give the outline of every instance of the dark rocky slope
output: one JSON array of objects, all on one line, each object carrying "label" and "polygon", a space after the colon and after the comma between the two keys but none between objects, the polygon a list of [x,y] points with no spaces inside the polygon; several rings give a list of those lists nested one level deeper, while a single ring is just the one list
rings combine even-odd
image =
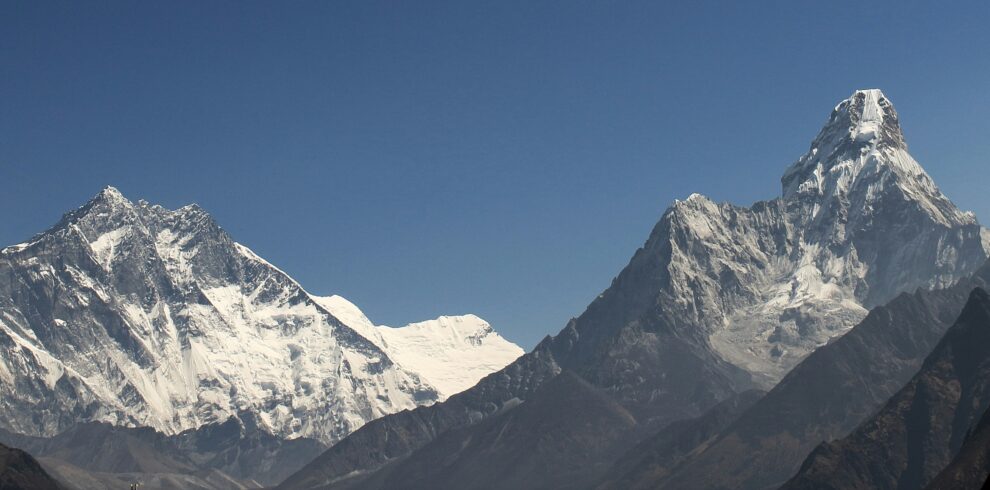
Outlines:
[{"label": "dark rocky slope", "polygon": [[947,467],[940,472],[927,488],[931,490],[974,489],[980,488],[987,481],[990,474],[990,410],[987,411],[969,434],[959,451]]},{"label": "dark rocky slope", "polygon": [[973,289],[990,285],[990,267],[989,263],[973,276],[947,289],[903,294],[887,305],[874,309],[863,321],[844,336],[819,349],[800,364],[762,399],[757,402],[712,441],[694,452],[674,468],[648,467],[631,470],[624,480],[642,482],[644,488],[701,488],[756,489],[775,488],[794,475],[808,454],[821,442],[845,436],[879,408],[917,372],[924,360],[958,316]]},{"label": "dark rocky slope", "polygon": [[50,476],[32,456],[21,450],[0,445],[0,490],[60,490],[61,486]]},{"label": "dark rocky slope", "polygon": [[728,426],[755,403],[765,396],[764,392],[757,390],[751,390],[733,397],[721,403],[702,416],[697,418],[673,423],[626,452],[623,456],[616,461],[596,487],[600,489],[617,488],[627,489],[644,488],[652,488],[655,482],[661,480],[674,468],[697,450],[710,444]]},{"label": "dark rocky slope", "polygon": [[990,406],[990,299],[985,289],[975,289],[959,318],[927,358],[919,372],[876,414],[845,438],[819,446],[806,460],[798,474],[781,488],[785,490],[812,489],[887,489],[910,490],[923,488],[946,467],[962,446],[968,431]]},{"label": "dark rocky slope", "polygon": [[631,414],[599,390],[566,370],[549,382],[529,400],[475,426],[449,431],[403,460],[398,461],[366,480],[347,485],[351,488],[374,489],[406,488],[410,489],[460,488],[513,489],[582,488],[589,479],[602,472],[631,438],[637,425]]}]

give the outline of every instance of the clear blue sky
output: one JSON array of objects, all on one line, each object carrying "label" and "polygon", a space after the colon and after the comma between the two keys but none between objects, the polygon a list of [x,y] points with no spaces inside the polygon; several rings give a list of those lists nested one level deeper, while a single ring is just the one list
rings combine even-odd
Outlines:
[{"label": "clear blue sky", "polygon": [[781,171],[804,151],[835,103],[858,88],[881,87],[898,108],[912,152],[956,203],[990,222],[990,3],[984,2],[777,2],[500,1],[496,2],[25,2],[11,1],[0,5],[0,244],[20,243],[111,183],[129,197],[175,207],[196,201],[236,238],[291,274],[313,293],[347,296],[379,323],[398,325],[443,314],[478,313],[527,349],[578,315],[622,267],[672,200],[695,192],[743,205],[778,195]]}]

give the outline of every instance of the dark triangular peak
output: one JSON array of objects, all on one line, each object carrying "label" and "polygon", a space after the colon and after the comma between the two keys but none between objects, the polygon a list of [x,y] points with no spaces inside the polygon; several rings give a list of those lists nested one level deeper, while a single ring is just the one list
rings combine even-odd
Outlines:
[{"label": "dark triangular peak", "polygon": [[0,445],[0,489],[31,490],[58,490],[63,488],[55,479],[50,476],[32,456],[21,450]]},{"label": "dark triangular peak", "polygon": [[922,489],[947,466],[963,444],[969,431],[990,405],[990,299],[985,289],[977,288],[972,293],[956,324],[952,326],[925,361],[921,369],[904,388],[892,397],[882,409],[846,438],[820,446],[810,455],[796,476],[782,488],[789,490],[820,488],[863,488],[909,490]]}]

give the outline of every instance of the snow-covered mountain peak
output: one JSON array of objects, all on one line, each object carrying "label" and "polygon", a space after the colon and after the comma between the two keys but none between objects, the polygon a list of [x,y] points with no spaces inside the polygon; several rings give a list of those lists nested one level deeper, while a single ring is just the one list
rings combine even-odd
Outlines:
[{"label": "snow-covered mountain peak", "polygon": [[868,221],[881,208],[896,205],[903,208],[905,202],[945,227],[976,223],[974,216],[958,209],[944,196],[930,177],[908,152],[896,111],[890,101],[879,89],[858,90],[838,104],[806,153],[787,169],[781,179],[784,198],[809,209],[808,216],[815,220],[833,220],[839,218],[852,222],[865,217]]},{"label": "snow-covered mountain peak", "polygon": [[128,199],[120,190],[112,186],[107,186],[82,206],[65,214],[62,219],[54,228],[83,219],[88,216],[93,216],[89,219],[99,218],[110,224],[116,224],[121,215],[136,213],[142,215],[142,221],[146,222],[150,219],[170,217],[174,219],[194,219],[198,221],[214,221],[209,213],[196,203],[191,203],[174,210],[167,209],[160,205],[150,203],[142,199],[135,202]]},{"label": "snow-covered mountain peak", "polygon": [[828,143],[833,137],[846,138],[856,143],[906,148],[897,113],[890,101],[879,89],[856,90],[850,97],[840,102],[834,109],[827,123],[815,141],[819,143]]},{"label": "snow-covered mountain peak", "polygon": [[441,400],[473,386],[484,376],[513,361],[524,353],[521,348],[500,336],[487,321],[473,314],[439,317],[433,320],[413,323],[397,328],[374,324],[357,306],[339,295],[313,298],[347,325],[371,340],[399,365],[419,374],[424,380],[437,389]]},{"label": "snow-covered mountain peak", "polygon": [[63,215],[62,219],[51,228],[41,235],[54,233],[77,224],[84,220],[91,224],[98,222],[104,223],[110,226],[117,226],[123,221],[133,221],[135,205],[130,201],[117,189],[111,186],[107,186],[83,205]]},{"label": "snow-covered mountain peak", "polygon": [[809,151],[790,167],[781,178],[784,198],[812,194],[835,193],[847,191],[864,170],[883,171],[880,164],[892,159],[896,165],[911,174],[924,174],[923,170],[909,157],[903,161],[899,159],[877,158],[881,153],[906,153],[906,147],[896,111],[890,101],[879,89],[857,90],[853,95],[837,104],[825,124],[812,142]]},{"label": "snow-covered mountain peak", "polygon": [[116,187],[110,186],[108,185],[97,194],[92,200],[100,200],[108,202],[125,203],[129,204],[130,203]]},{"label": "snow-covered mountain peak", "polygon": [[378,336],[374,332],[375,326],[360,308],[353,303],[339,295],[333,295],[331,296],[321,297],[313,296],[316,301],[344,323],[357,331],[366,337],[373,341],[378,340]]},{"label": "snow-covered mountain peak", "polygon": [[485,320],[471,314],[456,316],[442,316],[434,320],[415,323],[400,328],[380,327],[380,332],[385,344],[385,349],[396,362],[424,376],[425,380],[437,388],[442,397],[448,397],[471,387],[486,375],[515,360],[524,353],[522,349],[501,337]]},{"label": "snow-covered mountain peak", "polygon": [[941,191],[907,151],[896,110],[881,90],[859,90],[837,105],[807,151],[782,177],[783,196],[743,208],[694,194],[671,205],[630,267],[658,267],[657,271],[636,271],[635,277],[658,277],[658,297],[671,301],[667,309],[680,311],[679,318],[707,333],[714,348],[724,359],[752,373],[770,385],[805,355],[858,322],[869,308],[887,302],[901,292],[948,285],[982,265],[990,251],[989,233],[979,226],[973,214],[960,211]]},{"label": "snow-covered mountain peak", "polygon": [[[130,426],[149,426],[168,434],[248,414],[279,437],[314,437],[329,445],[373,418],[439,400],[442,390],[426,379],[436,373],[420,373],[400,363],[383,347],[391,345],[354,305],[341,298],[333,309],[308,293],[293,278],[232,239],[203,208],[193,205],[171,210],[141,201],[131,202],[115,189],[108,187],[30,242],[6,248],[0,254],[0,285],[0,415],[0,427],[31,434],[53,434],[78,421],[101,421]],[[454,356],[445,366],[470,384],[514,359],[489,346],[444,353],[452,344],[425,345],[415,342],[401,354],[416,357],[418,348],[431,349],[429,357]],[[350,305],[349,315],[334,316],[340,304]]]},{"label": "snow-covered mountain peak", "polygon": [[107,186],[93,197],[85,204],[73,212],[68,213],[66,216],[71,216],[78,219],[88,214],[93,213],[104,215],[122,213],[132,210],[136,207],[134,203],[129,200],[116,188],[112,186]]},{"label": "snow-covered mountain peak", "polygon": [[707,212],[718,206],[716,202],[704,195],[699,193],[693,193],[684,199],[675,199],[671,207],[668,212],[674,214],[678,214],[682,218],[694,214]]}]

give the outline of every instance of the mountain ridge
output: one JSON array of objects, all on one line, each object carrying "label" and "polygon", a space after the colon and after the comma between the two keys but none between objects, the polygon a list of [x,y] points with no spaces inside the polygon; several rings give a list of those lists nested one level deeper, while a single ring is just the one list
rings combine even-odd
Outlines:
[{"label": "mountain ridge", "polygon": [[[746,208],[716,203],[699,194],[673,203],[610,286],[555,336],[549,336],[531,352],[448,402],[377,420],[355,432],[284,483],[280,488],[318,488],[354,471],[367,472],[396,459],[409,456],[448,430],[460,430],[501,412],[504,407],[538,394],[541,384],[563,370],[573,372],[611,396],[649,430],[701,415],[719,402],[754,387],[771,387],[812,351],[847,332],[867,316],[867,309],[894,299],[903,292],[948,286],[976,271],[987,259],[986,231],[970,215],[957,210],[923,172],[904,181],[905,171],[919,168],[906,152],[895,111],[880,92],[858,91],[837,106],[807,153],[784,174],[784,196]],[[791,193],[786,183],[800,180]]]}]

